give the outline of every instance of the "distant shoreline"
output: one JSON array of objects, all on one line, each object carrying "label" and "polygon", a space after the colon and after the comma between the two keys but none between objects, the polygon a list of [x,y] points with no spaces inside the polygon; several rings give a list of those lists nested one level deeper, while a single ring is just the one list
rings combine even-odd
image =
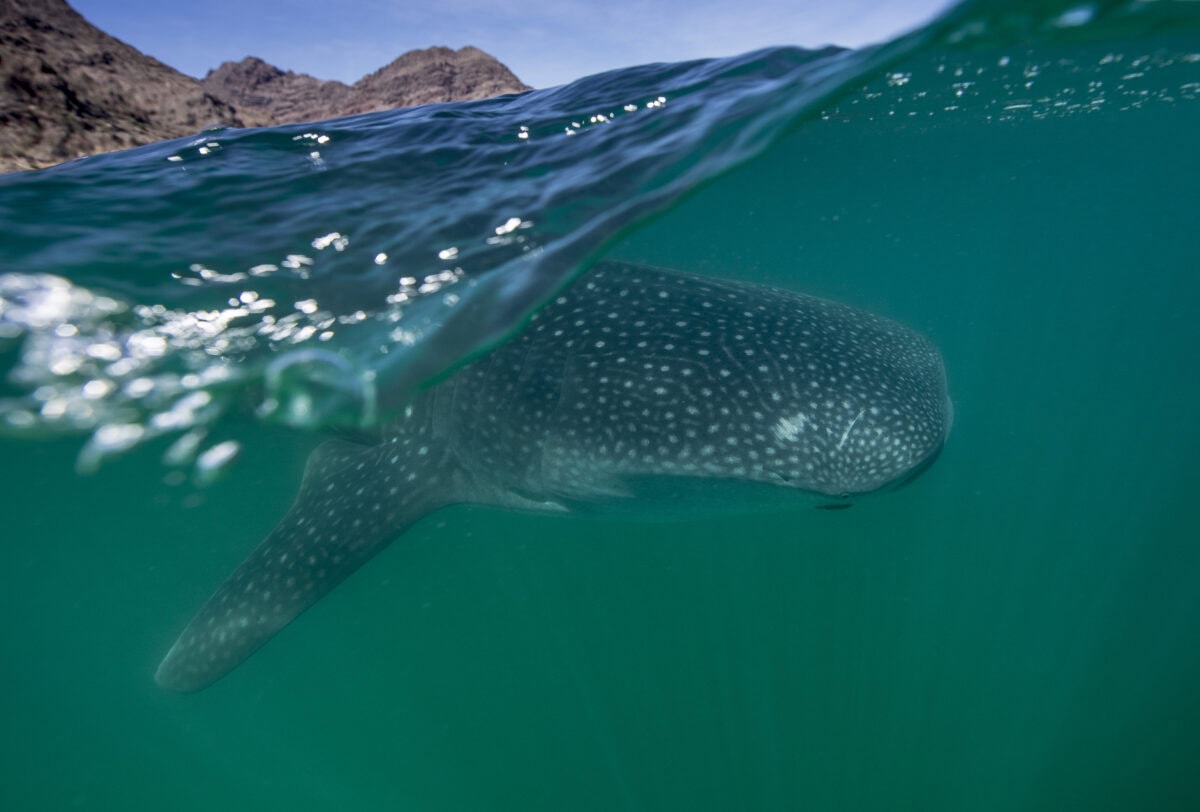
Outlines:
[{"label": "distant shoreline", "polygon": [[352,85],[282,70],[255,57],[223,63],[200,80],[182,73],[93,26],[64,0],[0,0],[0,44],[6,81],[0,84],[0,173],[40,169],[87,155],[119,150],[192,134],[212,126],[247,127],[322,120],[341,116],[441,102],[478,99],[532,90],[494,57],[470,45],[457,50],[438,46],[407,52]]}]

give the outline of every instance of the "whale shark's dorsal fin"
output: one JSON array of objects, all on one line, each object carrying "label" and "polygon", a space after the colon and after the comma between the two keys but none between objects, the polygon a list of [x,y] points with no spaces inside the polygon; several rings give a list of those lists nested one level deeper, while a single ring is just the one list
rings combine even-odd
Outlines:
[{"label": "whale shark's dorsal fin", "polygon": [[419,431],[371,447],[340,440],[326,441],[309,456],[299,494],[290,510],[254,552],[226,580],[191,621],[157,669],[156,681],[171,690],[192,691],[204,688],[238,665],[292,620],[316,602],[423,515],[454,502],[454,468],[443,448]]}]

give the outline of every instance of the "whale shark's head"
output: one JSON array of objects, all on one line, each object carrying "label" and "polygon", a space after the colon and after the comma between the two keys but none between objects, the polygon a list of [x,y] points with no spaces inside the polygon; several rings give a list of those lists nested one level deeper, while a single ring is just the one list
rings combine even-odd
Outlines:
[{"label": "whale shark's head", "polygon": [[803,328],[792,338],[785,373],[791,384],[766,417],[773,451],[769,456],[768,472],[781,484],[839,498],[903,486],[928,468],[940,453],[954,417],[942,358],[936,347],[922,335],[895,322],[831,302],[806,297],[798,316]]},{"label": "whale shark's head", "polygon": [[[468,395],[456,399],[463,434],[478,450],[478,466],[492,472],[512,467],[511,479],[526,479],[535,488],[585,499],[621,491],[624,479],[661,476],[774,484],[838,500],[903,484],[930,464],[946,439],[951,417],[944,366],[937,348],[921,334],[890,320],[856,308],[795,292],[620,263],[604,263],[537,315],[525,332],[468,372],[461,381]],[[505,430],[482,435],[472,427],[490,423]]]}]

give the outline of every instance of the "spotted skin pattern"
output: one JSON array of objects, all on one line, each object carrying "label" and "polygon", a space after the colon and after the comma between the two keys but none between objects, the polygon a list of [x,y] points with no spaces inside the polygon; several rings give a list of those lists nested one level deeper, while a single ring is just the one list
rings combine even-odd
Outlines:
[{"label": "spotted skin pattern", "polygon": [[156,672],[159,684],[177,691],[199,690],[224,675],[416,521],[443,506],[465,502],[536,511],[603,510],[624,502],[646,501],[649,511],[661,509],[664,490],[646,485],[667,482],[760,483],[802,492],[827,506],[842,506],[848,498],[904,483],[928,466],[941,449],[952,418],[941,355],[925,337],[892,321],[830,301],[782,290],[615,262],[599,264],[538,313],[516,337],[415,398],[373,447],[331,440],[312,452],[296,502],[275,529],[215,593],[183,632]]}]

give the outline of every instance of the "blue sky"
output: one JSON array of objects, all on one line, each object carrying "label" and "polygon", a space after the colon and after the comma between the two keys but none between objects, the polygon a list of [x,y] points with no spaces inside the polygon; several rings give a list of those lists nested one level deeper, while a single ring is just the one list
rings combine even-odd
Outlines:
[{"label": "blue sky", "polygon": [[175,68],[198,78],[221,62],[254,55],[280,67],[349,83],[384,65],[406,50],[434,45],[474,45],[496,56],[528,84],[545,88],[608,69],[652,62],[730,55],[769,45],[817,46],[830,43],[854,47],[887,39],[928,19],[948,3],[943,0],[648,0],[423,0],[208,0],[184,3],[177,0],[67,0],[93,24]]}]

